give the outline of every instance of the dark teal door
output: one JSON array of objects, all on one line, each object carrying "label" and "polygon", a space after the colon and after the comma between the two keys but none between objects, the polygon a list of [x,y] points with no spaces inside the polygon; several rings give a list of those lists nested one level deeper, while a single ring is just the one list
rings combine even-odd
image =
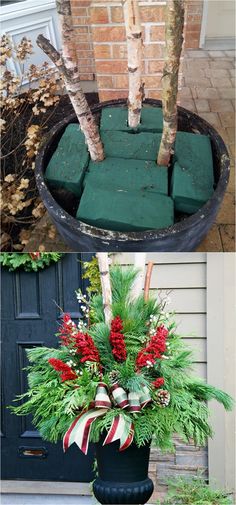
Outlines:
[{"label": "dark teal door", "polygon": [[[21,369],[27,365],[26,349],[35,346],[57,347],[56,333],[60,316],[59,306],[66,312],[70,312],[73,318],[77,320],[81,317],[74,291],[79,287],[83,289],[80,260],[82,255],[72,254],[64,255],[61,261],[38,273],[18,272],[9,272],[3,267],[2,272],[2,387],[3,391],[2,426],[2,479],[73,481],[87,482],[92,480],[93,447],[86,457],[76,446],[72,446],[64,455],[62,448],[62,443],[52,444],[43,441],[33,426],[29,417],[18,417],[10,413],[4,406],[11,404],[15,395],[23,393],[27,388],[25,372]],[[88,260],[91,255],[84,254],[82,259]]]}]

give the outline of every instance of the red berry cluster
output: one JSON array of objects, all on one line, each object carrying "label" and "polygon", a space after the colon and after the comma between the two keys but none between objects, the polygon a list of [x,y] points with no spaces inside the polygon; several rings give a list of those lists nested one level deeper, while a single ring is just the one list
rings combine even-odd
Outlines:
[{"label": "red berry cluster", "polygon": [[168,330],[162,325],[157,328],[155,335],[152,337],[148,346],[140,351],[137,356],[136,362],[137,368],[141,368],[148,365],[153,365],[157,359],[161,359],[163,354],[166,350],[166,341],[168,334]]},{"label": "red berry cluster", "polygon": [[164,385],[164,378],[160,377],[162,378],[158,378],[154,381],[152,383],[153,386],[158,389],[159,388]]},{"label": "red berry cluster", "polygon": [[100,362],[100,358],[99,353],[90,335],[79,332],[79,333],[76,334],[74,338],[75,342],[75,347],[77,351],[77,355],[78,354],[82,355],[82,358],[80,360],[82,363],[87,361],[94,362]]},{"label": "red berry cluster", "polygon": [[70,314],[66,313],[64,313],[62,318],[62,322],[59,328],[59,335],[63,345],[67,346],[72,343],[73,343],[73,338],[76,331],[76,327],[75,323],[71,320],[71,318]]},{"label": "red berry cluster", "polygon": [[71,367],[59,359],[51,358],[48,361],[53,368],[57,371],[60,372],[60,376],[63,382],[64,381],[69,380],[73,380],[77,378],[77,376],[75,372],[71,369]]},{"label": "red berry cluster", "polygon": [[64,346],[71,346],[75,349],[76,353],[82,356],[80,360],[82,362],[89,361],[96,362],[100,362],[99,352],[95,346],[93,341],[90,335],[79,332],[75,324],[71,319],[70,314],[64,314],[62,320],[62,324],[60,325],[59,332],[60,338]]},{"label": "red berry cluster", "polygon": [[120,316],[116,316],[111,322],[110,341],[112,348],[112,352],[114,356],[117,361],[125,361],[127,356],[127,353],[124,339],[124,335],[121,333],[123,329],[123,324],[121,319]]}]

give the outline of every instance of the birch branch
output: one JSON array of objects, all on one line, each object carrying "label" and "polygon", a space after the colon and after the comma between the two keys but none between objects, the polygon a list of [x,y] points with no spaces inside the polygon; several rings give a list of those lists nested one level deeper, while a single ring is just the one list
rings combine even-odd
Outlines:
[{"label": "birch branch", "polygon": [[128,61],[129,83],[129,87],[128,110],[129,110],[128,121],[130,127],[136,127],[140,122],[142,103],[144,96],[144,85],[142,82],[141,74],[142,66],[142,50],[143,46],[142,35],[142,29],[140,19],[138,0],[124,0],[123,6],[127,39]]},{"label": "birch branch", "polygon": [[105,320],[106,324],[110,327],[110,325],[112,318],[112,312],[111,308],[112,300],[112,295],[110,279],[109,270],[109,265],[108,254],[106,253],[97,253],[96,256],[97,256],[100,275],[101,280],[102,292],[103,303]]},{"label": "birch branch", "polygon": [[144,300],[147,301],[148,301],[149,297],[149,293],[150,287],[151,278],[153,267],[153,262],[149,262],[147,268],[145,280],[144,293]]},{"label": "birch branch", "polygon": [[81,86],[80,81],[75,44],[75,37],[73,27],[71,12],[70,0],[57,0],[56,5],[60,23],[59,22],[62,41],[62,55],[60,55],[50,42],[43,35],[39,35],[37,39],[37,44],[47,55],[51,59],[63,76],[65,82],[65,86],[84,135],[87,143],[90,154],[92,160],[101,162],[104,158],[104,152],[102,143],[100,138],[99,131]]},{"label": "birch branch", "polygon": [[163,89],[162,93],[163,119],[163,133],[157,160],[158,165],[168,166],[170,162],[171,156],[174,152],[175,143],[177,128],[177,105],[178,83],[178,78],[181,54],[183,42],[184,14],[184,0],[168,0],[167,5],[167,15],[165,33],[166,31],[166,52],[165,63],[163,72],[162,85]]},{"label": "birch branch", "polygon": [[132,289],[131,298],[134,300],[140,296],[142,292],[144,286],[145,268],[146,257],[146,253],[135,253],[134,263],[134,267],[138,270],[138,274],[136,278]]},{"label": "birch branch", "polygon": [[63,74],[63,75],[66,74],[66,67],[65,67],[60,53],[59,52],[43,34],[39,34],[36,41],[39,48],[43,50],[43,51],[51,60],[56,66],[59,69],[57,70]]}]

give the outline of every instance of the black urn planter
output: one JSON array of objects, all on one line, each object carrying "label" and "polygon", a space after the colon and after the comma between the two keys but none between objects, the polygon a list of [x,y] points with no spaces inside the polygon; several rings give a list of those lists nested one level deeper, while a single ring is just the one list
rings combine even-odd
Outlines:
[{"label": "black urn planter", "polygon": [[119,452],[119,440],[103,446],[104,437],[100,442],[95,444],[95,448],[98,467],[98,475],[93,484],[93,489],[96,499],[102,504],[145,504],[151,496],[154,488],[152,480],[148,476],[148,469],[150,449],[150,443],[138,448],[134,442],[124,451]]},{"label": "black urn planter", "polygon": [[[54,199],[44,180],[44,172],[51,157],[67,125],[76,122],[76,117],[74,113],[57,124],[50,132],[46,142],[37,155],[35,172],[38,189],[44,204],[51,218],[62,237],[72,250],[84,252],[97,251],[109,251],[113,252],[120,251],[132,252],[145,251],[163,251],[167,252],[176,251],[194,251],[206,235],[214,222],[224,195],[229,179],[230,162],[226,147],[222,139],[215,129],[204,120],[195,114],[179,106],[178,111],[178,130],[207,135],[211,140],[214,168],[215,190],[212,196],[205,205],[194,214],[180,221],[169,228],[140,232],[116,232],[97,228],[84,223],[76,219],[65,211]],[[101,103],[93,107],[93,113],[99,113],[105,107],[125,106],[127,100],[121,99]],[[145,99],[145,104],[161,108],[161,101],[152,99]]]}]

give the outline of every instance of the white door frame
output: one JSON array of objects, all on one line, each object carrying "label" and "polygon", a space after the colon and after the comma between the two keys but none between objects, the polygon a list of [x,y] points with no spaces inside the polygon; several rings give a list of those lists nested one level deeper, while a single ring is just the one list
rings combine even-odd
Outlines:
[{"label": "white door frame", "polygon": [[200,36],[200,40],[199,44],[200,48],[204,48],[205,44],[206,34],[207,23],[208,15],[208,0],[203,0],[203,6],[202,19]]},{"label": "white door frame", "polygon": [[18,16],[21,17],[25,15],[44,11],[52,8],[56,4],[55,0],[24,0],[26,1],[14,3],[9,5],[1,6],[0,8],[1,22],[9,19],[16,19]]}]

